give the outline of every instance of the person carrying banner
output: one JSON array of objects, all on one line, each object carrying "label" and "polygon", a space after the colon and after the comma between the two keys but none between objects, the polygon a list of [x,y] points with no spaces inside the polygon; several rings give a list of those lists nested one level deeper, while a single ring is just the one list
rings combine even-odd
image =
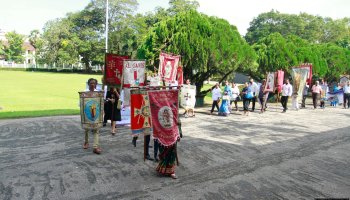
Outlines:
[{"label": "person carrying banner", "polygon": [[[85,139],[83,147],[84,149],[88,149],[89,147],[89,132],[92,131],[94,135],[93,152],[93,153],[98,154],[99,154],[103,151],[102,150],[99,145],[99,129],[95,128],[96,129],[89,129],[85,128],[84,130],[85,134]],[[96,87],[97,83],[97,80],[93,78],[89,78],[88,81],[89,91],[92,92],[97,91]]]},{"label": "person carrying banner", "polygon": [[213,114],[214,108],[215,106],[219,112],[219,104],[218,106],[221,96],[221,90],[219,86],[219,82],[218,84],[217,82],[214,89],[212,89],[211,93],[212,91],[212,101],[213,99],[212,108],[210,114]]},{"label": "person carrying banner", "polygon": [[[189,116],[195,117],[193,116],[195,116],[194,109],[195,108],[187,108],[189,107],[185,108],[185,111],[183,115],[187,118]],[[189,79],[187,79],[186,82],[185,86],[186,85],[191,85],[191,83]]]},{"label": "person carrying banner", "polygon": [[178,108],[178,104],[179,90],[159,90],[157,91],[148,91],[148,95],[152,120],[153,138],[156,139],[159,144],[159,163],[156,169],[157,172],[163,175],[171,176],[172,178],[176,179],[175,171],[176,163],[178,166],[177,147],[177,142],[179,142],[181,135],[181,122],[179,121]]},{"label": "person carrying banner", "polygon": [[285,113],[288,108],[287,109],[288,99],[292,94],[293,90],[292,91],[292,86],[289,81],[289,79],[285,79],[285,84],[283,84],[282,88],[282,92],[281,103],[283,107],[283,111],[281,112]]}]

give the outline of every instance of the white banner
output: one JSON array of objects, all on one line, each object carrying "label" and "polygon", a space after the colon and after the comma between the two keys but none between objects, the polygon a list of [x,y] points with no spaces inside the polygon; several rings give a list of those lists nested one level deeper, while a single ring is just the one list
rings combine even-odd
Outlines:
[{"label": "white banner", "polygon": [[183,85],[183,86],[181,89],[180,97],[181,95],[180,101],[181,107],[185,108],[186,109],[194,109],[196,100],[195,95],[196,97],[196,86],[190,85]]},{"label": "white banner", "polygon": [[124,87],[143,86],[144,86],[145,78],[145,61],[143,60],[124,60],[123,63],[123,79]]}]

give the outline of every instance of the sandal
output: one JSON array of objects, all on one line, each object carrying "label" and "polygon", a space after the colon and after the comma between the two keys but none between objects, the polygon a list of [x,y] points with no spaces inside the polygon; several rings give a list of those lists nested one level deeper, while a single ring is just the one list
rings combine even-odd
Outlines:
[{"label": "sandal", "polygon": [[170,175],[172,179],[177,179],[177,176],[174,174],[172,174]]}]

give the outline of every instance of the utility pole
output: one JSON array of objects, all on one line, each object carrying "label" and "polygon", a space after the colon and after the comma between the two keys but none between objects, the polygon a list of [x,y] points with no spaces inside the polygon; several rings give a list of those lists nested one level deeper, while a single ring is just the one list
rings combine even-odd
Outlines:
[{"label": "utility pole", "polygon": [[109,9],[109,4],[108,2],[110,1],[106,0],[106,15],[105,30],[105,50],[107,54],[108,52],[108,21],[109,11],[108,13]]}]

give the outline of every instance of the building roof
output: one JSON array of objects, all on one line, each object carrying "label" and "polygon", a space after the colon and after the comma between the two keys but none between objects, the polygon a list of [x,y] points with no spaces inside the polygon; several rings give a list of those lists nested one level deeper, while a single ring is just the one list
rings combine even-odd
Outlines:
[{"label": "building roof", "polygon": [[31,42],[24,42],[23,47],[25,50],[35,51],[34,45],[33,47],[30,43]]},{"label": "building roof", "polygon": [[[24,42],[23,45],[23,47],[25,51],[29,50],[30,51],[35,51],[34,45],[33,47],[30,43],[31,42]],[[8,42],[9,41],[3,40],[1,41],[4,46],[8,46],[9,45]]]}]

